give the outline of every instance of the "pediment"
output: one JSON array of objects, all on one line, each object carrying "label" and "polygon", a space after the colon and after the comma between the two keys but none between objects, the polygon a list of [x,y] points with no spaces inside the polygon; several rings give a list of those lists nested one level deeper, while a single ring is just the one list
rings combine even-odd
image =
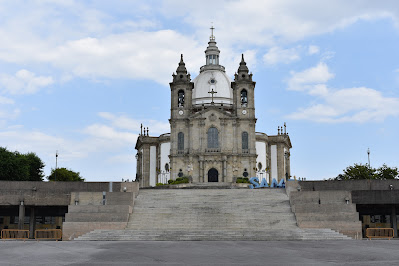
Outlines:
[{"label": "pediment", "polygon": [[212,114],[221,118],[235,118],[235,115],[234,115],[227,111],[223,109],[216,107],[212,108],[208,108],[200,111],[192,115],[190,118],[202,118],[206,117],[207,118],[212,117]]}]

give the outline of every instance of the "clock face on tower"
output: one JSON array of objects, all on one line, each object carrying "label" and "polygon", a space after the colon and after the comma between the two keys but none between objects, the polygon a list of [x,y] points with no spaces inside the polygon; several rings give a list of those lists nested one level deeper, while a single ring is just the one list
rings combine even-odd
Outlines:
[{"label": "clock face on tower", "polygon": [[183,113],[183,110],[179,110],[178,114],[179,112],[179,115],[183,115],[184,111]]},{"label": "clock face on tower", "polygon": [[242,114],[245,114],[243,115],[247,114],[247,112],[244,108],[244,110],[242,110]]}]

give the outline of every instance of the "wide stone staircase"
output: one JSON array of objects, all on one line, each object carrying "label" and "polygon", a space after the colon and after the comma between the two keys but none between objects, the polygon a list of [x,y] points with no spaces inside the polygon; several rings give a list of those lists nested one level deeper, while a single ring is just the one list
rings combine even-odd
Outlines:
[{"label": "wide stone staircase", "polygon": [[141,189],[139,194],[135,201],[135,205],[125,230],[95,230],[79,237],[74,240],[206,240],[303,240],[352,239],[330,229],[302,229],[297,226],[295,217],[291,210],[288,197],[283,189],[264,189],[260,190],[240,189],[202,189]]}]

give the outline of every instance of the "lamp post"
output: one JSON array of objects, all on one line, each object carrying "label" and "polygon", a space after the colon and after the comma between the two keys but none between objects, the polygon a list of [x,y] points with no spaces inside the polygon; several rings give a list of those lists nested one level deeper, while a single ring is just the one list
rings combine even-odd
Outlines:
[{"label": "lamp post", "polygon": [[56,162],[55,175],[55,179],[54,180],[56,181],[57,165],[58,161],[58,150],[56,150]]},{"label": "lamp post", "polygon": [[368,157],[368,161],[369,169],[371,167],[370,162],[370,151],[369,147],[367,151]]}]

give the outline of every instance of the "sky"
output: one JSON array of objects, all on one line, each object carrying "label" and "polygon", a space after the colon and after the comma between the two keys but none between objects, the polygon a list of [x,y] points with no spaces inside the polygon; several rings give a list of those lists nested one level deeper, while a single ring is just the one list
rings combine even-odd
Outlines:
[{"label": "sky", "polygon": [[44,172],[47,177],[56,163],[56,151],[58,151],[58,165],[79,172],[86,181],[110,181],[133,180],[136,172],[135,146],[141,123],[148,128],[150,135],[155,136],[169,132],[170,98],[169,84],[182,54],[191,77],[195,78],[205,61],[204,51],[209,41],[211,22],[220,52],[220,61],[230,78],[237,71],[242,52],[255,81],[256,131],[276,135],[278,127],[286,123],[293,147],[291,151],[291,174],[309,180],[321,180],[337,176],[349,165],[368,162],[367,149],[370,148],[370,162],[372,167],[388,166],[399,167],[399,7],[398,1],[344,0],[320,1],[316,0],[286,1],[282,0],[170,1],[96,1],[50,0],[14,1],[0,0],[0,146],[23,153],[34,152],[45,162]]}]

